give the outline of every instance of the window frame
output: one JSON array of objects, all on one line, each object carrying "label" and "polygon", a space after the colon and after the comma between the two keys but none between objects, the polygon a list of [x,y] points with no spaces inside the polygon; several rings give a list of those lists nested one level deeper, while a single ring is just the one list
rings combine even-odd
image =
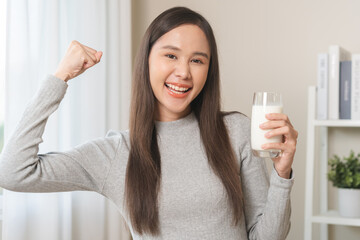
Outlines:
[{"label": "window frame", "polygon": [[[5,0],[4,1],[0,1],[0,86],[0,97],[3,99],[0,99],[0,125],[2,125],[3,129],[2,134],[0,131],[1,137],[0,135],[0,139],[2,139],[2,143],[4,144],[5,134],[4,136],[5,106],[5,79],[6,75],[5,71],[6,69],[5,65],[6,55],[6,41],[7,37],[6,34],[6,30],[7,10],[6,12],[7,6],[7,1]],[[3,192],[1,188],[0,189],[0,240],[1,238],[3,213]],[[0,146],[0,154],[2,151],[3,146]]]}]

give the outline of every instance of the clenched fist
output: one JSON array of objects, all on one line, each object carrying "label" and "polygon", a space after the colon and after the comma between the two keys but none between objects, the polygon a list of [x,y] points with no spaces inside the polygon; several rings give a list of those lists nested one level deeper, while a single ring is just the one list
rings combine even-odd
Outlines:
[{"label": "clenched fist", "polygon": [[65,55],[61,61],[54,75],[59,78],[66,82],[71,79],[79,75],[89,68],[93,66],[99,62],[102,56],[102,51],[97,51],[78,42],[74,40],[69,46]]}]

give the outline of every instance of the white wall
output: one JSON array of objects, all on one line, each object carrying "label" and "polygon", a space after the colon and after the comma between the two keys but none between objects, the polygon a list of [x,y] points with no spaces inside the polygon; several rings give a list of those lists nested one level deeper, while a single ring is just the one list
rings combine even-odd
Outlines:
[{"label": "white wall", "polygon": [[[317,53],[327,51],[329,44],[339,44],[351,51],[360,53],[360,1],[354,0],[305,0],[301,1],[289,0],[239,0],[235,1],[225,0],[210,1],[206,0],[159,0],[155,1],[145,0],[134,0],[133,5],[133,54],[137,52],[141,37],[152,20],[165,9],[176,6],[186,6],[203,14],[212,25],[218,42],[221,68],[223,106],[225,110],[238,110],[250,116],[252,92],[261,90],[282,92],[284,96],[285,111],[300,134],[294,168],[296,180],[292,192],[292,225],[288,239],[303,239],[304,224],[304,204],[305,184],[307,97],[308,85],[316,85],[316,59]],[[358,239],[360,228],[338,227],[330,229],[331,239]],[[341,151],[348,152],[344,143],[339,143],[344,145]]]}]

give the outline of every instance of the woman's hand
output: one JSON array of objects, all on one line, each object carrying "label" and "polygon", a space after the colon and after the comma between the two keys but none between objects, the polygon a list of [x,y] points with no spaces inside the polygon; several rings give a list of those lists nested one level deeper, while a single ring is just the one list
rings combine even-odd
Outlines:
[{"label": "woman's hand", "polygon": [[93,66],[99,62],[102,56],[102,51],[97,51],[78,42],[74,40],[70,44],[65,55],[61,61],[54,75],[59,78],[66,82],[71,79],[79,75],[89,68]]},{"label": "woman's hand", "polygon": [[263,149],[278,149],[282,150],[282,154],[278,158],[273,158],[274,166],[279,176],[285,178],[290,178],[291,169],[296,149],[298,133],[294,128],[291,123],[287,115],[280,113],[269,113],[271,114],[266,114],[266,118],[270,121],[264,123],[260,125],[260,128],[264,130],[268,129],[272,129],[265,134],[265,137],[270,138],[276,136],[283,136],[283,143],[268,143],[262,145]]}]

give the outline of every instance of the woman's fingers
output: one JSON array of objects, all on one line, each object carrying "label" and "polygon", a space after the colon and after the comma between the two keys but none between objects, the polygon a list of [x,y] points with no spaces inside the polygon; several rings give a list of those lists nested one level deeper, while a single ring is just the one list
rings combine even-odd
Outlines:
[{"label": "woman's fingers", "polygon": [[287,115],[282,113],[268,113],[267,115],[266,113],[266,118],[269,120],[282,120],[289,121],[289,119]]},{"label": "woman's fingers", "polygon": [[261,124],[260,127],[260,128],[265,130],[268,129],[272,129],[286,126],[287,124],[288,123],[284,120],[271,120],[273,121],[268,121]]},{"label": "woman's fingers", "polygon": [[96,50],[89,47],[85,45],[82,45],[82,46],[89,57],[96,63],[98,63],[100,61],[102,54],[102,52],[100,51],[96,51]]},{"label": "woman's fingers", "polygon": [[84,51],[84,54],[86,54],[87,60],[87,62],[89,62],[93,64],[93,65],[97,63],[97,59],[95,55],[91,53]]},{"label": "woman's fingers", "polygon": [[289,178],[292,164],[296,150],[297,141],[298,133],[294,128],[291,123],[287,115],[280,113],[271,113],[266,115],[266,119],[270,120],[260,125],[260,128],[264,130],[269,130],[265,133],[265,137],[270,138],[277,136],[283,136],[283,142],[275,143],[267,143],[262,145],[262,149],[277,149],[282,151],[282,155],[277,158],[273,158],[275,168],[278,173],[281,177]]},{"label": "woman's fingers", "polygon": [[264,123],[259,126],[265,130],[270,130],[265,133],[265,138],[271,138],[277,136],[283,136],[284,141],[280,143],[268,143],[261,146],[265,149],[279,149],[288,152],[295,152],[296,148],[298,133],[293,127],[287,115],[283,114],[267,114],[268,119],[275,119]]},{"label": "woman's fingers", "polygon": [[97,51],[85,45],[82,45],[88,52],[94,54],[94,56],[97,52]]},{"label": "woman's fingers", "polygon": [[85,70],[93,66],[97,63],[97,60],[95,56],[91,56],[87,54],[86,55],[84,59],[84,63],[83,66],[84,70]]},{"label": "woman's fingers", "polygon": [[271,121],[283,121],[291,125],[292,127],[292,125],[287,115],[282,113],[268,113],[267,115],[266,113],[266,118]]},{"label": "woman's fingers", "polygon": [[103,52],[102,51],[98,51],[95,53],[96,59],[97,57],[97,62],[100,62],[101,58],[103,54]]},{"label": "woman's fingers", "polygon": [[89,64],[93,64],[93,66],[96,62],[97,64],[97,59],[94,53],[93,53],[89,51],[88,52],[84,45],[80,44],[81,50],[80,54],[82,55],[80,56],[83,56],[85,61],[84,62]]},{"label": "woman's fingers", "polygon": [[295,151],[297,143],[297,140],[293,138],[286,138],[284,142],[270,143],[266,143],[262,145],[262,148],[265,149],[279,149],[284,151],[286,150],[291,151]]},{"label": "woman's fingers", "polygon": [[102,54],[102,53],[100,50],[99,52],[95,50],[84,45],[83,44],[84,50],[84,51],[88,57],[86,63],[84,64],[84,68],[87,69],[98,63],[100,61]]},{"label": "woman's fingers", "polygon": [[287,115],[280,113],[270,113],[272,114],[267,114],[266,116],[270,121],[265,122],[260,125],[260,128],[264,130],[270,130],[265,135],[265,137],[270,138],[276,136],[283,135],[289,137],[287,138],[292,138],[296,139],[298,135],[298,133],[293,127]]},{"label": "woman's fingers", "polygon": [[270,138],[276,136],[282,135],[293,138],[297,138],[297,131],[295,130],[291,127],[287,125],[283,126],[285,127],[276,128],[265,133],[265,137],[268,138]]},{"label": "woman's fingers", "polygon": [[101,58],[103,53],[100,50],[99,52],[97,52],[93,55],[94,54],[89,54],[87,55],[91,58],[84,64],[84,69],[87,69],[91,67],[99,62]]},{"label": "woman's fingers", "polygon": [[292,152],[295,151],[296,148],[295,147],[294,149],[295,145],[293,142],[292,144],[286,143],[265,143],[267,144],[263,144],[262,147],[264,150],[267,149],[276,149],[288,152]]}]

